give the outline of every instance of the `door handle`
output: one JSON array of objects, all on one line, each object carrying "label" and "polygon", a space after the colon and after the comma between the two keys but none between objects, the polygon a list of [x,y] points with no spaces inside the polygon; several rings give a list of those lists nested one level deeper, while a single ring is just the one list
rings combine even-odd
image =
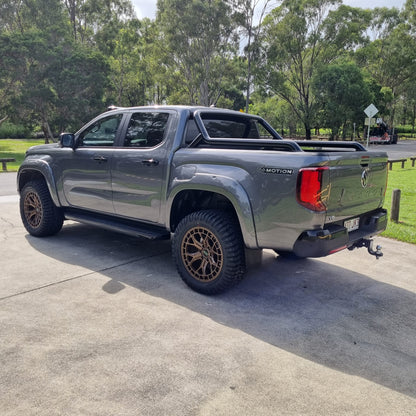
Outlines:
[{"label": "door handle", "polygon": [[147,160],[143,160],[140,162],[144,165],[149,166],[157,166],[159,163],[159,161],[152,158]]},{"label": "door handle", "polygon": [[94,155],[93,160],[100,162],[107,162],[108,159],[105,157],[101,155]]}]

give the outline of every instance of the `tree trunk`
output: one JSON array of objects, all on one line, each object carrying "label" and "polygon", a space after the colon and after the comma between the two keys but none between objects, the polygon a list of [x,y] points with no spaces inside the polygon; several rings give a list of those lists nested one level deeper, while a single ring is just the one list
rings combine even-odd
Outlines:
[{"label": "tree trunk", "polygon": [[295,137],[296,135],[296,124],[294,120],[294,118],[293,118],[289,120],[289,137]]},{"label": "tree trunk", "polygon": [[347,122],[345,121],[343,125],[343,129],[342,138],[344,140],[346,140],[347,126]]},{"label": "tree trunk", "polygon": [[209,92],[208,81],[205,79],[200,85],[200,95],[199,99],[200,101],[200,105],[205,106],[210,106],[211,102],[210,104]]},{"label": "tree trunk", "polygon": [[42,129],[45,136],[45,144],[49,144],[49,138],[52,142],[56,142],[53,135],[48,122],[47,121],[43,121],[42,124]]},{"label": "tree trunk", "polygon": [[312,137],[311,132],[311,128],[308,123],[305,123],[304,126],[305,126],[305,130],[306,140],[311,140]]},{"label": "tree trunk", "polygon": [[250,94],[251,80],[251,54],[252,56],[251,49],[251,45],[252,27],[250,27],[248,33],[247,57],[248,62],[247,63],[247,69],[246,90],[246,101],[245,112],[248,113],[249,111]]}]

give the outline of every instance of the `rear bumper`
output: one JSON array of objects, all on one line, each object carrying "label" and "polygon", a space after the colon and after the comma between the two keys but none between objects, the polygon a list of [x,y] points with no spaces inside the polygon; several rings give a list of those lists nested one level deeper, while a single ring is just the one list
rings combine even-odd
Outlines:
[{"label": "rear bumper", "polygon": [[357,241],[364,238],[369,238],[384,231],[387,225],[387,211],[384,209],[378,209],[378,210],[367,213],[360,216],[360,225],[358,230],[350,232],[343,226],[338,224],[333,224],[329,225],[323,229],[306,231],[299,237],[294,246],[293,252],[300,257],[322,257],[351,246]]}]

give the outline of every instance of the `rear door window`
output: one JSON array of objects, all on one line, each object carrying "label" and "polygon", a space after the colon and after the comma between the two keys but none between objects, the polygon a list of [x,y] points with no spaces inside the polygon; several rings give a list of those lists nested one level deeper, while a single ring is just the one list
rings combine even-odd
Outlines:
[{"label": "rear door window", "polygon": [[164,141],[166,134],[169,117],[169,113],[149,112],[138,112],[132,114],[129,123],[124,141],[124,147],[145,148],[150,148],[155,147]]}]

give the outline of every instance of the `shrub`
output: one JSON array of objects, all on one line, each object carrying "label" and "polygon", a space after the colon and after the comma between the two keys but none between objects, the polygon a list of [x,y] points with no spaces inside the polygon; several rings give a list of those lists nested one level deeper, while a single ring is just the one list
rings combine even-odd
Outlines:
[{"label": "shrub", "polygon": [[395,132],[398,134],[411,134],[412,132],[412,126],[410,125],[398,125],[400,126],[395,126]]},{"label": "shrub", "polygon": [[14,124],[6,121],[7,122],[3,122],[0,126],[0,139],[11,138],[15,139],[20,139],[29,137],[30,133],[27,128],[23,126]]}]

